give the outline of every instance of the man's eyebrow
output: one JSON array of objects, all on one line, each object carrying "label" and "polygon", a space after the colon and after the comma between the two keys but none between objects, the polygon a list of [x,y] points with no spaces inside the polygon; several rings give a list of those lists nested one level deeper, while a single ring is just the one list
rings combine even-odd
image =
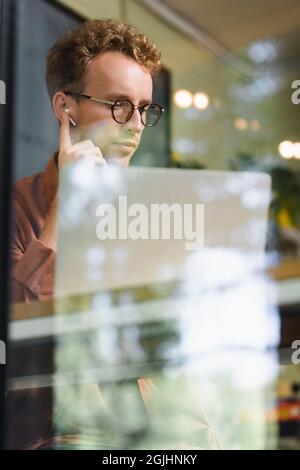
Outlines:
[{"label": "man's eyebrow", "polygon": [[[128,95],[115,93],[108,93],[102,98],[105,99],[114,101],[121,100],[127,100],[132,101],[132,100]],[[141,100],[139,104],[143,105],[144,104],[148,104],[152,102],[152,101],[145,100]]]}]

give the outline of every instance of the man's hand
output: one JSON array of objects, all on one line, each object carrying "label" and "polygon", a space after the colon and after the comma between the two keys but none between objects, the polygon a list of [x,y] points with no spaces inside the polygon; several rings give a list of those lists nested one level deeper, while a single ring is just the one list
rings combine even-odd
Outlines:
[{"label": "man's hand", "polygon": [[82,159],[84,160],[88,160],[101,165],[106,164],[106,162],[102,155],[100,149],[93,144],[91,140],[85,140],[73,145],[72,146],[70,131],[70,125],[68,113],[66,109],[62,114],[61,126],[60,131],[60,147],[59,151],[58,162],[59,168],[62,168],[65,164],[70,164]]},{"label": "man's hand", "polygon": [[[85,140],[73,145],[71,141],[69,117],[67,112],[64,112],[62,116],[60,135],[60,146],[58,158],[58,166],[60,170],[64,165],[71,164],[81,159],[88,160],[94,162],[95,164],[106,165],[106,162],[101,153],[100,149],[93,144],[91,140]],[[56,195],[47,215],[44,227],[39,238],[45,245],[54,250],[56,250],[57,242],[57,195]]]}]

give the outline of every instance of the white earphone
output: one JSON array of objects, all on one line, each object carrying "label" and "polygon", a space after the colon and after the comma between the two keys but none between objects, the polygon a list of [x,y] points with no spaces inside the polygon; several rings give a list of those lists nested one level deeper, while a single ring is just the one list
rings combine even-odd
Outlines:
[{"label": "white earphone", "polygon": [[69,108],[65,108],[65,112],[67,112],[69,116],[69,119],[71,123],[74,127],[76,127],[76,123],[75,122],[69,114]]}]

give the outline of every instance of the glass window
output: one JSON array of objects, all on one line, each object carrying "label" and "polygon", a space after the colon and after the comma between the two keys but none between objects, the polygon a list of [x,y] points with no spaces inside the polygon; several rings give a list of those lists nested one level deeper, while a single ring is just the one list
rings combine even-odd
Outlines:
[{"label": "glass window", "polygon": [[[1,0],[1,12],[10,15],[11,32],[1,28],[1,51],[10,49],[11,54],[1,54],[0,113],[7,112],[0,122],[1,168],[0,216],[4,227],[0,269],[4,291],[9,292],[9,309],[3,296],[0,346],[1,358],[9,345],[8,365],[1,367],[2,404],[7,415],[0,426],[6,437],[5,448],[22,449],[299,449],[300,424],[299,205],[299,68],[298,53],[299,7],[291,0],[281,7],[272,0],[266,10],[257,2],[228,1],[228,11],[220,11],[221,0],[184,3],[174,0],[155,2],[128,0],[78,2],[74,0],[10,2]],[[104,11],[116,21],[126,20],[153,41],[161,52],[161,68],[153,83],[147,67],[125,54],[89,58],[84,81],[68,80],[80,71],[81,63],[72,61],[77,47],[71,42],[62,64],[53,60],[55,100],[49,100],[45,79],[48,49],[62,34],[82,25],[86,19],[105,19]],[[153,103],[165,110],[156,126],[144,128],[138,108]],[[134,103],[131,119],[121,124],[112,119],[112,105],[122,99]],[[94,32],[79,53],[94,55]],[[142,53],[149,54],[147,65],[159,62],[154,44]],[[120,38],[114,29],[110,46],[118,47]],[[284,28],[280,13],[284,10],[288,22]]]}]

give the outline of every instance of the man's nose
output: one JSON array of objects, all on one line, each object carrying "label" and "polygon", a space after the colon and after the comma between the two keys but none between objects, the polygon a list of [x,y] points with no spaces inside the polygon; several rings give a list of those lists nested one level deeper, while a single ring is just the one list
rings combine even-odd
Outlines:
[{"label": "man's nose", "polygon": [[128,127],[134,129],[135,132],[141,132],[144,126],[143,125],[141,119],[141,115],[139,110],[137,109],[135,109],[132,116],[128,122]]}]

